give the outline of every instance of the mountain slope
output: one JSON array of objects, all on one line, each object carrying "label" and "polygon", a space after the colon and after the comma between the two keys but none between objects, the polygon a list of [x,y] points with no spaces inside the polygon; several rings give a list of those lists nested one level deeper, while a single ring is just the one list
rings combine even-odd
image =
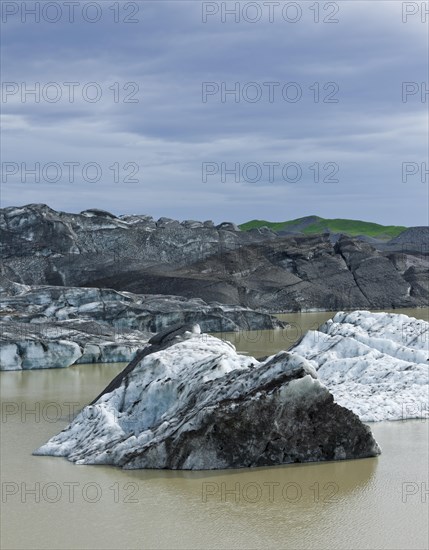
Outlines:
[{"label": "mountain slope", "polygon": [[386,226],[375,223],[357,220],[341,219],[326,219],[314,215],[283,222],[271,222],[263,220],[253,220],[240,225],[240,229],[244,231],[265,226],[277,232],[300,232],[308,235],[327,232],[334,233],[343,233],[352,236],[364,235],[370,237],[382,239],[392,239],[408,228],[401,226]]},{"label": "mountain slope", "polygon": [[416,246],[409,235],[405,249],[400,243],[385,251],[354,237],[343,236],[334,240],[323,234],[280,235],[268,230],[240,231],[233,223],[224,223],[215,227],[213,223],[192,221],[180,222],[163,218],[157,221],[147,216],[122,216],[118,218],[99,211],[76,214],[55,211],[44,205],[28,205],[20,208],[8,208],[0,211],[1,249],[3,256],[2,272],[7,279],[28,285],[45,285],[108,288],[140,294],[174,295],[271,311],[374,309],[424,306],[429,302],[428,276],[429,256],[421,249],[420,234]]}]

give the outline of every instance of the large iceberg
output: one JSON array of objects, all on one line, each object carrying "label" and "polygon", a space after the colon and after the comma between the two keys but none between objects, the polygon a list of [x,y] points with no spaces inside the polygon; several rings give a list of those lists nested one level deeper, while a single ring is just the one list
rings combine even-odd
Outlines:
[{"label": "large iceberg", "polygon": [[224,331],[270,329],[285,325],[272,315],[238,306],[231,306],[214,303],[208,304],[199,299],[188,299],[180,296],[140,295],[108,289],[46,286],[34,287],[13,283],[0,275],[0,370],[13,370],[66,367],[80,363],[105,362],[128,362],[155,332],[176,323],[197,322],[208,332]]},{"label": "large iceberg", "polygon": [[364,421],[399,420],[410,418],[428,418],[429,380],[429,323],[402,314],[380,313],[373,313],[365,311],[339,312],[333,318],[319,327],[318,331],[310,331],[290,351],[307,359],[316,371],[320,380],[330,389],[337,403],[352,410]]},{"label": "large iceberg", "polygon": [[79,464],[111,464],[127,468],[210,469],[259,466],[376,456],[380,450],[369,429],[362,421],[394,420],[428,416],[428,323],[403,315],[358,311],[351,313],[340,312],[316,331],[311,331],[293,348],[260,361],[238,353],[230,343],[185,327],[172,329],[154,337],[92,403],[83,409],[68,427],[37,450],[35,454],[61,456]]},{"label": "large iceberg", "polygon": [[94,403],[84,408],[69,426],[37,450],[35,454],[61,456],[79,464],[112,464],[127,468],[212,469],[263,466],[280,464],[369,457],[381,452],[370,431],[355,414],[335,403],[329,391],[318,379],[315,371],[309,362],[295,354],[282,352],[263,361],[238,354],[232,345],[212,336],[187,332],[185,336],[150,344],[106,389]]},{"label": "large iceberg", "polygon": [[76,364],[100,362],[129,362],[150,337],[151,333],[126,329],[120,331],[101,323],[79,319],[52,322],[38,323],[23,323],[11,321],[0,321],[0,370],[26,370],[69,367]]}]

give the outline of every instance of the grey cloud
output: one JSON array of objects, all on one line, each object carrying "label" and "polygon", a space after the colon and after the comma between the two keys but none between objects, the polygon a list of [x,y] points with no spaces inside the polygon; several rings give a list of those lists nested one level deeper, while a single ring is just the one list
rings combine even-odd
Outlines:
[{"label": "grey cloud", "polygon": [[[3,79],[18,82],[97,82],[103,87],[103,100],[93,104],[85,101],[31,104],[14,100],[2,105],[6,123],[3,160],[22,162],[98,161],[103,166],[131,161],[139,163],[142,183],[117,186],[105,180],[91,187],[83,181],[75,181],[74,186],[22,184],[13,179],[3,184],[2,205],[42,201],[59,208],[80,210],[95,206],[118,212],[142,212],[162,216],[244,220],[252,218],[284,219],[313,213],[333,217],[346,217],[409,225],[427,223],[427,187],[416,178],[405,187],[400,174],[402,161],[424,162],[427,155],[427,104],[420,102],[417,94],[404,104],[401,98],[401,81],[424,82],[427,77],[427,39],[416,18],[404,26],[397,3],[391,2],[375,3],[357,2],[341,3],[340,24],[318,26],[306,20],[295,25],[260,23],[254,25],[221,24],[217,19],[201,24],[201,2],[142,2],[141,23],[133,25],[106,23],[95,24],[21,25],[13,22],[3,25],[6,60]],[[299,185],[285,184],[282,180],[223,184],[214,178],[202,185],[200,165],[204,162],[300,162],[304,168],[315,162],[338,162],[342,179],[337,187],[315,186],[307,178]],[[222,103],[217,96],[202,104],[201,85],[205,82],[298,82],[302,87],[304,98],[296,103],[261,101],[257,103]],[[139,104],[114,103],[107,87],[114,82],[124,83],[134,81],[140,85]],[[340,102],[336,104],[314,103],[309,88],[314,82],[338,82]]]}]

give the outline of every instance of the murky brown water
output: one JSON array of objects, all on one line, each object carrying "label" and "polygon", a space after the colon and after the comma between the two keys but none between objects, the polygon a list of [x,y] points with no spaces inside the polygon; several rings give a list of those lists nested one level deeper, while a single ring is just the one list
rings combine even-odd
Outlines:
[{"label": "murky brown water", "polygon": [[[215,472],[126,471],[111,467],[76,466],[61,458],[31,456],[31,452],[66,425],[72,413],[87,403],[123,368],[123,364],[111,365],[84,365],[63,369],[0,373],[2,410],[1,429],[1,549],[89,549],[192,548],[379,549],[422,549],[428,547],[428,472],[429,424],[426,420],[373,424],[373,432],[383,451],[381,457],[364,460]],[[237,346],[248,351],[259,350],[263,356],[283,348],[267,334],[265,342]],[[333,314],[284,315],[288,319],[299,319],[302,327],[313,327]]]},{"label": "murky brown water", "polygon": [[[287,349],[294,345],[308,330],[317,330],[320,325],[335,315],[335,312],[314,312],[310,313],[298,313],[280,314],[276,315],[279,319],[288,323],[284,329],[270,330],[248,331],[234,332],[224,332],[220,336],[234,344],[239,351],[244,352],[256,357],[260,357],[277,353],[278,351]],[[394,313],[400,313],[420,319],[429,321],[429,308],[409,309],[383,310],[384,311]]]}]

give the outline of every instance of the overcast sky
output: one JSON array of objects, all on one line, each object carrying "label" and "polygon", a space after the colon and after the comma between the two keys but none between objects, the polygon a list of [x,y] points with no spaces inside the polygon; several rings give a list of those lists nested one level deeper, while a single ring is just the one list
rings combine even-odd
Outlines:
[{"label": "overcast sky", "polygon": [[[177,218],[242,222],[254,218],[278,221],[314,214],[325,217],[361,219],[385,224],[424,225],[428,223],[428,176],[423,173],[427,166],[429,97],[424,94],[428,81],[428,20],[420,11],[421,2],[381,1],[299,2],[209,2],[191,1],[105,2],[49,2],[24,2],[28,9],[39,8],[40,21],[24,11],[21,2],[2,2],[2,206],[45,203],[56,209],[77,212],[94,206],[116,213],[138,213]],[[224,12],[237,4],[240,8],[236,15]],[[409,94],[403,98],[403,82]],[[221,92],[236,88],[237,94]]]}]

